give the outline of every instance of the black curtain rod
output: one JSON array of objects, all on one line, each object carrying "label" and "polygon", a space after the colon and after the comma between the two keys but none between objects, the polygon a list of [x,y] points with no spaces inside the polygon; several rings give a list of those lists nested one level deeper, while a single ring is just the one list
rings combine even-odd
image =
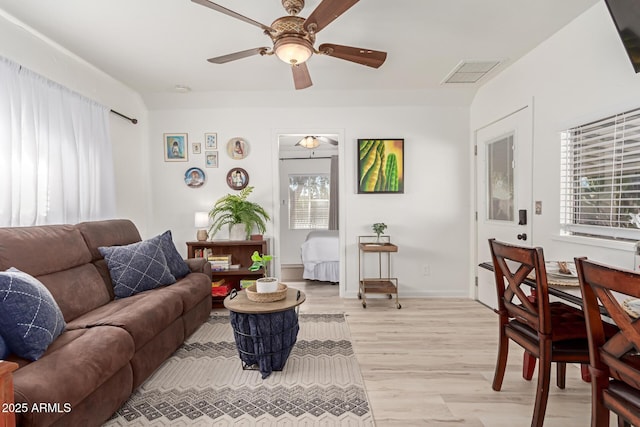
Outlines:
[{"label": "black curtain rod", "polygon": [[129,121],[133,124],[137,124],[138,120],[134,118],[131,118],[116,111],[112,109],[111,108],[110,112],[115,114]]}]

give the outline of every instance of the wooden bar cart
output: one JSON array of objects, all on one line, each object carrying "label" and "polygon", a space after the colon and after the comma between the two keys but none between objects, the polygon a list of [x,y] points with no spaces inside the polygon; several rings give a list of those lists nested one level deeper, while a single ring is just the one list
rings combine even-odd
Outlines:
[{"label": "wooden bar cart", "polygon": [[[401,309],[401,305],[398,297],[398,279],[395,277],[390,277],[391,273],[390,257],[391,253],[398,252],[398,246],[390,242],[390,236],[386,235],[382,235],[378,238],[377,236],[358,236],[359,258],[359,283],[358,298],[362,300],[362,305],[365,309],[367,305],[366,300],[366,294],[387,294],[389,299],[392,299],[394,294],[397,309]],[[368,277],[365,268],[365,259],[368,254],[377,254],[377,262],[378,272],[377,277]]]}]

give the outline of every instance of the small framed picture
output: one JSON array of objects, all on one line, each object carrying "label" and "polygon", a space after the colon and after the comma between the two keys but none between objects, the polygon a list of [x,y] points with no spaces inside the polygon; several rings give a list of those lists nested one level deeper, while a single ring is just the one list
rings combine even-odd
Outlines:
[{"label": "small framed picture", "polygon": [[217,150],[218,146],[217,145],[217,133],[205,133],[205,149],[210,150]]},{"label": "small framed picture", "polygon": [[229,187],[235,190],[242,190],[248,185],[249,181],[249,176],[245,169],[239,168],[232,168],[227,175],[227,183]]},{"label": "small framed picture", "polygon": [[205,155],[206,167],[209,168],[218,168],[218,151],[205,151]]},{"label": "small framed picture", "polygon": [[201,143],[197,142],[199,143],[192,143],[192,148],[193,154],[200,154],[201,152]]},{"label": "small framed picture", "polygon": [[166,162],[177,162],[188,161],[188,140],[187,133],[164,133],[164,157]]}]

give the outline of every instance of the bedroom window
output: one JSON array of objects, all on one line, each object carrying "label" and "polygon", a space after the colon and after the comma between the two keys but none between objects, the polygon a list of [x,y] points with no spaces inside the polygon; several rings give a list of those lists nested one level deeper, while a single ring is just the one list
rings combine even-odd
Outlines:
[{"label": "bedroom window", "polygon": [[306,175],[289,175],[289,228],[293,230],[300,229],[328,229],[329,220],[330,190],[330,179],[329,174],[310,174]]},{"label": "bedroom window", "polygon": [[564,233],[617,239],[640,240],[640,109],[609,117],[562,132],[561,167],[561,221]]}]

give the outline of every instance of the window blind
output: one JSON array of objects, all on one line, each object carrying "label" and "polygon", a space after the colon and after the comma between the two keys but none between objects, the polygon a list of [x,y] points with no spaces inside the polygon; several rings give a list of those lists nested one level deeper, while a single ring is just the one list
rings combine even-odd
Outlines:
[{"label": "window blind", "polygon": [[561,222],[566,233],[588,235],[610,238],[640,240],[640,108],[566,130],[561,136]]},{"label": "window blind", "polygon": [[329,220],[330,192],[330,179],[328,174],[315,174],[311,175],[289,175],[289,229],[328,229]]}]

